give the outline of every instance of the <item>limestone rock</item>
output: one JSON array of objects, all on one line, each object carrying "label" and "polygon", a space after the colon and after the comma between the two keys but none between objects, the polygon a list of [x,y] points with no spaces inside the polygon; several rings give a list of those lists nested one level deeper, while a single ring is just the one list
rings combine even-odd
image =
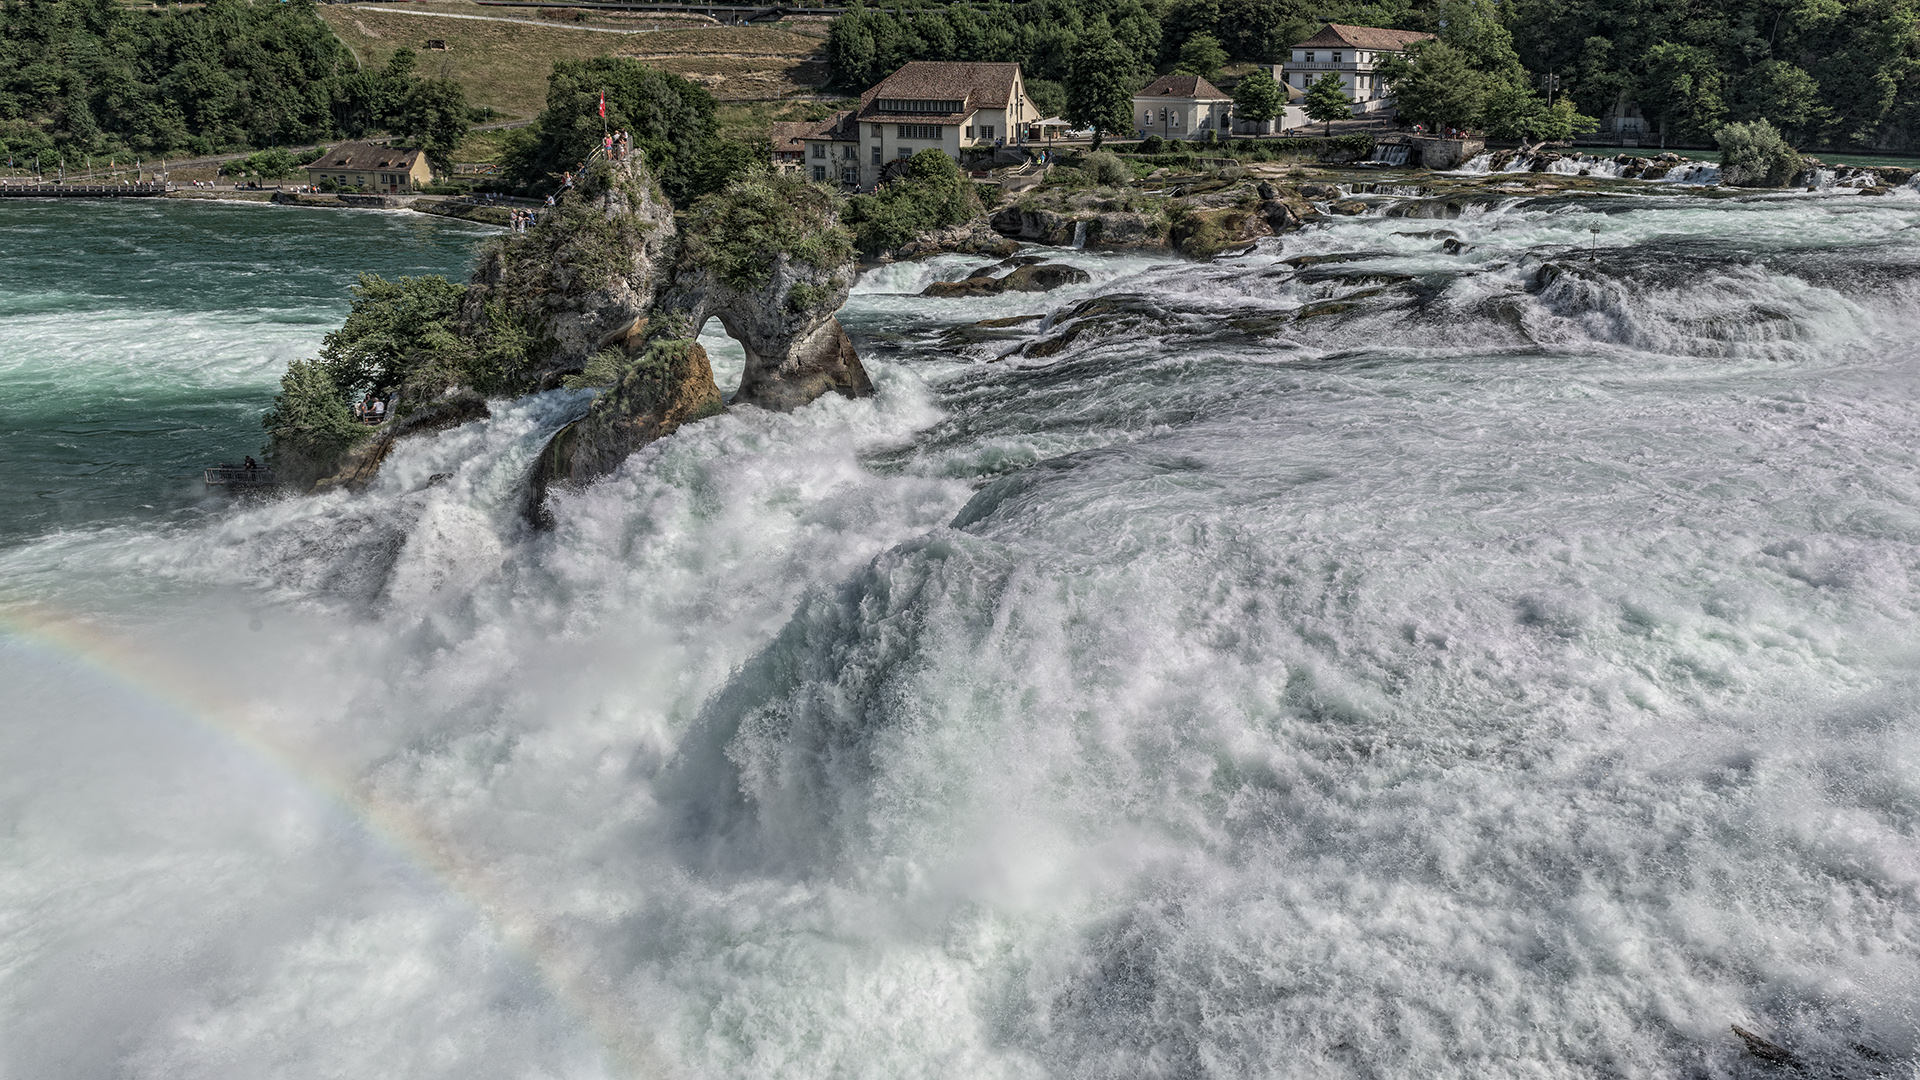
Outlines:
[{"label": "limestone rock", "polygon": [[999,235],[984,217],[972,221],[931,231],[884,255],[881,261],[897,261],[947,253],[983,255],[1008,257],[1018,253],[1018,241]]},{"label": "limestone rock", "polygon": [[590,480],[614,471],[631,453],[693,421],[717,414],[724,409],[705,349],[692,337],[655,337],[627,367],[619,382],[598,397],[584,418],[562,429],[549,441],[533,472],[529,504],[537,517],[546,485],[556,480]]},{"label": "limestone rock", "polygon": [[1005,276],[995,277],[992,272],[1001,267],[988,267],[963,280],[955,282],[936,282],[926,288],[921,295],[933,297],[984,296],[996,295],[1006,292],[1044,292],[1066,285],[1088,282],[1091,277],[1084,271],[1066,264],[1038,262],[1018,266]]},{"label": "limestone rock", "polygon": [[626,334],[646,315],[674,247],[675,228],[671,206],[660,192],[641,155],[635,153],[616,163],[599,165],[581,175],[577,184],[530,232],[509,236],[487,253],[474,274],[462,304],[458,327],[466,338],[482,337],[507,322],[537,343],[507,381],[512,388],[523,392],[556,386],[561,376],[579,372],[595,354]]}]

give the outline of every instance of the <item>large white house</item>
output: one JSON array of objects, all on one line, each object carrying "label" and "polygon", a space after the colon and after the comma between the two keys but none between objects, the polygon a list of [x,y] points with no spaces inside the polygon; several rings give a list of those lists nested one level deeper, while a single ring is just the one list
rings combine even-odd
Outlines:
[{"label": "large white house", "polygon": [[1014,63],[986,63],[917,61],[908,63],[862,95],[859,108],[834,115],[804,138],[806,174],[815,179],[868,189],[883,179],[889,165],[926,149],[940,149],[957,161],[963,148],[1013,143],[1020,129],[1041,118],[1026,97],[1020,66]]},{"label": "large white house", "polygon": [[[1394,98],[1378,70],[1380,63],[1416,42],[1435,39],[1433,34],[1328,23],[1312,37],[1292,47],[1289,61],[1274,66],[1273,76],[1284,85],[1304,90],[1329,71],[1341,77],[1343,93],[1353,102],[1353,114],[1359,116],[1391,107]],[[1289,108],[1289,122],[1294,110]]]}]

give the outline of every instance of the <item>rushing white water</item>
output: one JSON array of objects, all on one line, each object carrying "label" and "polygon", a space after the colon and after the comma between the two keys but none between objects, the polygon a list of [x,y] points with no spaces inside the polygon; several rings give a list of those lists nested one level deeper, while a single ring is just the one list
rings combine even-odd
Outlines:
[{"label": "rushing white water", "polygon": [[[1911,1075],[1920,979],[1920,732],[1912,626],[1920,611],[1920,216],[1906,200],[1708,199],[1651,195],[1489,200],[1457,218],[1336,218],[1221,263],[1051,250],[1095,279],[1056,293],[925,301],[918,290],[983,262],[955,256],[865,274],[844,314],[879,388],[872,400],[826,399],[787,416],[746,408],[687,427],[590,489],[556,494],[552,533],[528,532],[516,501],[523,465],[584,400],[565,391],[497,405],[493,420],[399,447],[370,491],[46,531],[0,550],[9,611],[58,613],[224,704],[278,766],[67,659],[7,644],[0,936],[0,1074],[28,1076],[1737,1076],[1753,1068],[1729,1024],[1760,1029],[1837,1075]],[[723,383],[738,362],[713,339]]]}]

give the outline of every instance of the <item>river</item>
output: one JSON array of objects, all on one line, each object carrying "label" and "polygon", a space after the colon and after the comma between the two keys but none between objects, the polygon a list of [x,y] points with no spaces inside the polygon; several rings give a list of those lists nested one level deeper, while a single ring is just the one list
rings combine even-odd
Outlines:
[{"label": "river", "polygon": [[[865,273],[843,314],[878,390],[780,415],[747,408],[686,427],[588,490],[555,493],[553,531],[528,532],[515,493],[527,461],[580,403],[571,391],[495,403],[493,419],[399,447],[365,494],[230,502],[198,490],[198,468],[255,451],[278,374],[340,322],[357,272],[462,274],[484,229],[419,215],[197,204],[0,203],[0,927],[0,1077],[1688,1077],[1764,1075],[1729,1025],[1758,1031],[1835,1076],[1911,1076],[1920,1029],[1920,196],[1711,197],[1645,192],[1479,199],[1459,218],[1339,217],[1216,263],[1054,250],[1093,279],[1053,293],[929,301],[914,294],[985,260],[952,256]],[[715,324],[706,338],[724,389],[742,364]]]}]

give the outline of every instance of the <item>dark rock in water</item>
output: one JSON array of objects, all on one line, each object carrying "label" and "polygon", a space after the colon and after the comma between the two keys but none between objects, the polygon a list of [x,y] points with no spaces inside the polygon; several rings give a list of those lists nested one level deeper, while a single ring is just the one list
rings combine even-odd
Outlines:
[{"label": "dark rock in water", "polygon": [[1452,219],[1460,217],[1464,211],[1465,201],[1457,199],[1429,199],[1413,200],[1397,203],[1387,208],[1385,216],[1397,218],[1436,219]]},{"label": "dark rock in water", "polygon": [[1305,198],[1319,200],[1339,199],[1343,193],[1342,189],[1334,185],[1315,183],[1301,184],[1297,189],[1300,195]]},{"label": "dark rock in water", "polygon": [[1320,317],[1339,314],[1353,309],[1359,305],[1355,303],[1342,301],[1334,301],[1316,304],[1304,307],[1295,313],[1295,320],[1301,322]]},{"label": "dark rock in water", "polygon": [[1019,249],[1019,242],[997,234],[985,218],[935,230],[920,236],[885,255],[882,261],[897,261],[948,253],[984,255],[1003,257],[1014,255]]},{"label": "dark rock in water", "polygon": [[1058,263],[1032,263],[1019,266],[1007,275],[997,278],[989,276],[993,267],[957,282],[937,282],[928,286],[920,295],[934,297],[988,296],[1009,292],[1043,292],[1066,285],[1088,282],[1091,276],[1078,268]]},{"label": "dark rock in water", "polygon": [[1153,297],[1142,294],[1118,294],[1094,298],[1084,301],[1056,317],[1053,323],[1058,332],[1049,337],[1028,344],[1019,351],[1022,356],[1041,358],[1054,356],[1078,340],[1108,338],[1156,331],[1177,323],[1178,318]]},{"label": "dark rock in water", "polygon": [[1472,246],[1457,238],[1449,238],[1442,243],[1443,250],[1450,255],[1458,255],[1470,250]]},{"label": "dark rock in water", "polygon": [[1368,208],[1366,203],[1355,200],[1342,200],[1331,204],[1328,208],[1330,212],[1345,216],[1357,216],[1365,213]]},{"label": "dark rock in water", "polygon": [[1451,230],[1441,229],[1434,230],[1414,231],[1397,231],[1393,235],[1424,239],[1458,239],[1459,235]]},{"label": "dark rock in water", "polygon": [[1731,1030],[1745,1043],[1750,1055],[1768,1062],[1798,1069],[1803,1065],[1795,1054],[1790,1051],[1734,1023]]},{"label": "dark rock in water", "polygon": [[1278,198],[1278,191],[1272,184],[1266,181],[1260,181],[1256,186],[1256,193],[1262,201],[1272,201]]},{"label": "dark rock in water", "polygon": [[1875,170],[1884,183],[1894,186],[1903,186],[1911,183],[1916,174],[1920,174],[1920,170],[1906,168],[1886,166],[1876,166]]},{"label": "dark rock in water", "polygon": [[1337,254],[1300,255],[1283,260],[1285,265],[1300,268],[1317,265],[1347,262],[1372,258],[1377,256],[1364,253],[1335,253]]}]

